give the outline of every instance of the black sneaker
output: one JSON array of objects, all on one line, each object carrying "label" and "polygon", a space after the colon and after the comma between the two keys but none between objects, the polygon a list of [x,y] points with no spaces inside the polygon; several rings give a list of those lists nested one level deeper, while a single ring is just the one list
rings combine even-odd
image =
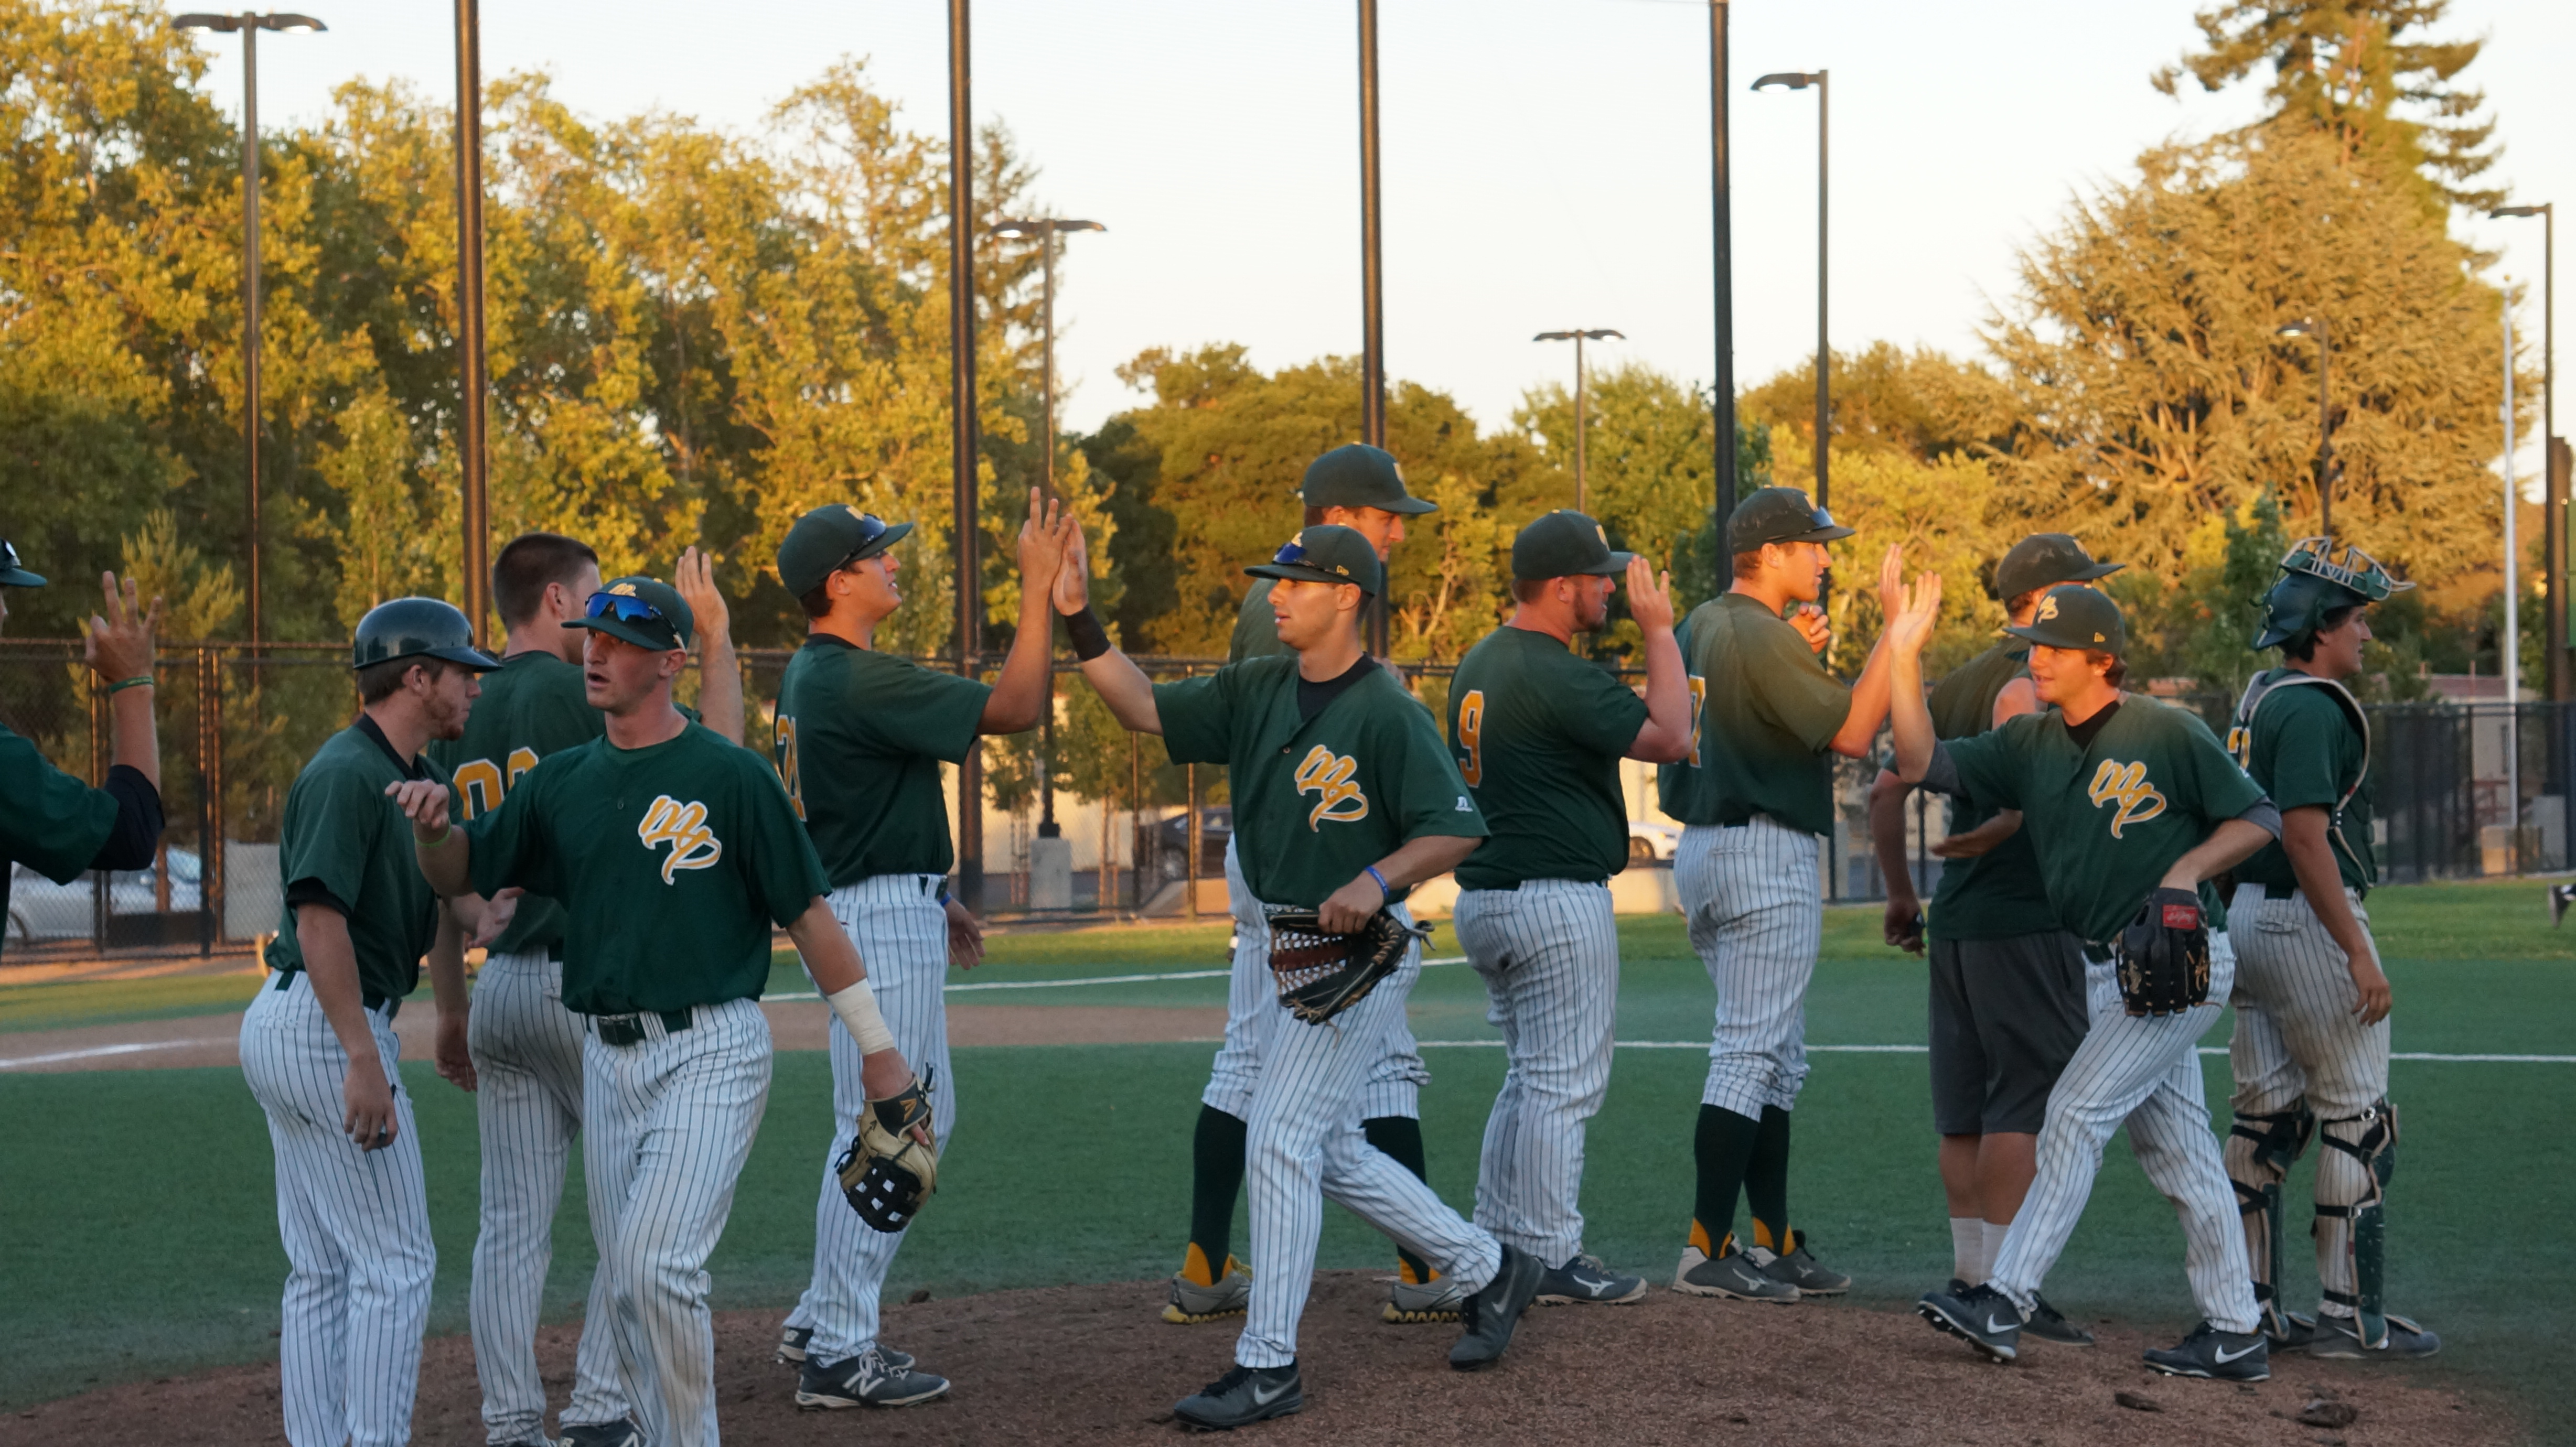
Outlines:
[{"label": "black sneaker", "polygon": [[2548,899],[2553,929],[2560,925],[2571,904],[2576,902],[2576,885],[2558,885],[2550,887]]},{"label": "black sneaker", "polygon": [[[778,1363],[799,1366],[808,1359],[810,1343],[815,1333],[814,1328],[787,1326],[782,1329],[780,1341],[773,1356]],[[911,1355],[881,1344],[879,1348],[888,1365],[898,1370],[910,1369],[916,1361]]]},{"label": "black sneaker", "polygon": [[2358,1361],[2373,1358],[2416,1358],[2434,1355],[2441,1347],[2440,1337],[2409,1318],[2392,1314],[2385,1316],[2385,1339],[2377,1346],[2365,1346],[2360,1338],[2358,1319],[2349,1317],[2323,1317],[2312,1323],[2306,1349],[2311,1357]]},{"label": "black sneaker", "polygon": [[1577,1253],[1560,1266],[1548,1268],[1542,1275],[1533,1301],[1537,1304],[1626,1304],[1642,1299],[1648,1286],[1642,1277],[1614,1273],[1598,1258],[1585,1253]]},{"label": "black sneaker", "polygon": [[1282,1367],[1252,1368],[1237,1364],[1216,1381],[1175,1404],[1174,1415],[1187,1425],[1212,1430],[1226,1430],[1297,1412],[1302,1409],[1302,1382],[1295,1362]]},{"label": "black sneaker", "polygon": [[2149,1368],[2166,1375],[2243,1382],[2261,1382],[2269,1379],[2268,1340],[2261,1332],[2241,1333],[2222,1331],[2203,1321],[2175,1348],[2147,1351],[2142,1355]]},{"label": "black sneaker", "polygon": [[2024,1323],[2020,1311],[2007,1296],[1988,1285],[1979,1284],[1956,1293],[1946,1291],[1928,1292],[1919,1299],[1917,1311],[1937,1329],[1963,1338],[1976,1352],[2000,1363],[2016,1359],[2018,1339]]},{"label": "black sneaker", "polygon": [[948,1392],[950,1384],[945,1378],[919,1371],[909,1364],[897,1366],[886,1349],[874,1345],[854,1356],[828,1364],[809,1359],[800,1370],[795,1402],[802,1409],[843,1409],[863,1406],[902,1407],[934,1399]]},{"label": "black sneaker", "polygon": [[1535,1296],[1546,1270],[1536,1257],[1504,1244],[1496,1275],[1486,1286],[1467,1298],[1464,1309],[1465,1331],[1449,1353],[1451,1367],[1464,1371],[1484,1370],[1496,1364],[1507,1348],[1519,1319]]},{"label": "black sneaker", "polygon": [[2023,1322],[2023,1331],[2033,1338],[2058,1345],[2088,1347],[2096,1344],[2096,1339],[2092,1333],[2072,1323],[2041,1295],[2034,1293],[2033,1309]]}]

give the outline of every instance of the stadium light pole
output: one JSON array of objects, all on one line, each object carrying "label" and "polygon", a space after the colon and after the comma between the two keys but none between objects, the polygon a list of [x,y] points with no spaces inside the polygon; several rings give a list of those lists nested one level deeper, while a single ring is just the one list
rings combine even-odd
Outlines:
[{"label": "stadium light pole", "polygon": [[456,0],[457,121],[458,333],[460,391],[461,565],[466,614],[475,639],[485,639],[490,623],[488,468],[488,365],[485,341],[485,268],[483,210],[483,160],[479,47],[479,0]]},{"label": "stadium light pole", "polygon": [[1731,202],[1729,167],[1728,52],[1730,0],[1710,0],[1712,135],[1713,282],[1715,331],[1713,384],[1714,510],[1713,529],[1718,531],[1717,581],[1722,587],[1732,580],[1732,559],[1721,532],[1737,501],[1737,453],[1732,344]]},{"label": "stadium light pole", "polygon": [[244,87],[242,138],[243,214],[243,415],[248,546],[248,625],[254,654],[264,638],[261,479],[261,314],[260,165],[257,108],[256,35],[263,30],[285,33],[314,33],[328,29],[320,20],[294,13],[219,14],[192,12],[172,17],[175,29],[241,34],[243,42]]},{"label": "stadium light pole", "polygon": [[2503,345],[2504,509],[2503,514],[2503,626],[2498,671],[2505,684],[2506,722],[2506,807],[2513,872],[2519,872],[2521,861],[2521,817],[2519,797],[2518,696],[2519,678],[2518,549],[2517,518],[2519,497],[2515,469],[2518,433],[2514,393],[2514,338],[2510,276],[2506,276],[2501,298]]},{"label": "stadium light pole", "polygon": [[[973,277],[973,143],[970,82],[970,0],[949,0],[949,249],[952,373],[952,475],[955,534],[957,669],[965,677],[976,673],[980,651],[978,563],[976,340]],[[968,750],[960,768],[958,800],[958,893],[968,908],[980,907],[984,880],[980,744]]]},{"label": "stadium light pole", "polygon": [[[1386,395],[1383,317],[1382,232],[1381,227],[1377,0],[1358,0],[1361,205],[1363,316],[1361,439],[1370,446],[1386,448]],[[1381,596],[1371,603],[1369,624],[1370,652],[1382,658],[1387,652],[1389,600]]]},{"label": "stadium light pole", "polygon": [[[1054,263],[1059,233],[1107,230],[1100,222],[1058,218],[1024,218],[1002,220],[993,229],[1000,235],[1038,238],[1042,249],[1042,503],[1055,499],[1056,437],[1056,399],[1053,364],[1054,327],[1053,323]],[[1042,716],[1040,771],[1042,813],[1038,836],[1044,838],[1060,837],[1061,829],[1056,817],[1052,769],[1055,720],[1050,682],[1050,704]]]},{"label": "stadium light pole", "polygon": [[1612,329],[1571,330],[1542,332],[1534,336],[1533,341],[1555,341],[1572,340],[1575,345],[1575,486],[1574,509],[1577,513],[1585,511],[1586,491],[1586,434],[1588,429],[1587,386],[1584,345],[1587,340],[1624,339],[1624,334]]},{"label": "stadium light pole", "polygon": [[2330,328],[2322,319],[2310,318],[2278,327],[2278,334],[2286,336],[2313,336],[2318,344],[2318,410],[2320,431],[2315,469],[2320,512],[2319,530],[2331,552],[2331,497],[2336,476],[2332,451],[2333,424],[2328,391],[2331,351]]},{"label": "stadium light pole", "polygon": [[2569,621],[2576,602],[2569,594],[2569,476],[2560,459],[2560,444],[2554,420],[2554,203],[2496,208],[2490,215],[2497,218],[2540,217],[2544,222],[2544,564],[2549,592],[2544,620],[2548,698],[2563,702],[2576,695],[2576,671],[2571,669]]},{"label": "stadium light pole", "polygon": [[1774,73],[1761,76],[1751,87],[1756,92],[1775,85],[1792,91],[1814,87],[1818,92],[1818,132],[1817,335],[1815,373],[1815,433],[1813,455],[1816,506],[1829,507],[1830,354],[1827,334],[1828,312],[1828,72],[1821,69],[1812,73]]}]

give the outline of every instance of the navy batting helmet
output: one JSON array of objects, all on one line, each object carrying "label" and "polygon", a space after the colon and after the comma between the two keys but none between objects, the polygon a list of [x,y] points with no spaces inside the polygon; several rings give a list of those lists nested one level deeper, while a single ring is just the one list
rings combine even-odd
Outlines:
[{"label": "navy batting helmet", "polygon": [[462,611],[439,599],[406,596],[377,605],[360,620],[353,641],[353,669],[415,656],[436,658],[482,672],[499,668],[501,663],[474,647],[470,625]]}]

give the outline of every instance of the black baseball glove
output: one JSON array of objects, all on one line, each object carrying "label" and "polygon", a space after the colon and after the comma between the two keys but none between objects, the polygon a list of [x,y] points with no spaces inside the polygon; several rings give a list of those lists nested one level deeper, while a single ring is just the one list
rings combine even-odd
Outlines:
[{"label": "black baseball glove", "polygon": [[1398,969],[1410,947],[1430,934],[1429,926],[1407,925],[1383,907],[1355,934],[1325,932],[1315,911],[1288,911],[1269,915],[1269,962],[1276,980],[1281,1004],[1306,1024],[1324,1024],[1366,997],[1377,984]]},{"label": "black baseball glove", "polygon": [[2160,887],[2151,893],[2137,917],[2119,934],[2115,950],[2119,985],[2128,1015],[2136,1016],[2171,1015],[2207,1002],[2211,980],[2210,943],[2197,892]]},{"label": "black baseball glove", "polygon": [[918,1126],[934,1140],[932,1107],[925,1081],[918,1076],[894,1097],[870,1101],[859,1117],[857,1134],[834,1166],[849,1204],[867,1225],[880,1232],[895,1233],[908,1227],[936,1186],[938,1158],[934,1147],[914,1138],[911,1128]]}]

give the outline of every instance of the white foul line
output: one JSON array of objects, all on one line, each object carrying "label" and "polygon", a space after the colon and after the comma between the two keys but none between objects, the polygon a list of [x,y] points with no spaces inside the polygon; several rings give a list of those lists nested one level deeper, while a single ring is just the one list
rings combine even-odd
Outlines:
[{"label": "white foul line", "polygon": [[184,1040],[158,1042],[114,1044],[24,1057],[0,1058],[0,1069],[56,1063],[173,1048],[223,1044],[223,1040]]},{"label": "white foul line", "polygon": [[[2525,1063],[2576,1064],[2576,1055],[2540,1054],[2392,1052],[2391,1060],[2402,1061],[2466,1063]],[[1810,1044],[1804,1047],[1808,1053],[1894,1054],[1927,1054],[1929,1046],[1913,1044],[1846,1045]],[[1708,1050],[1708,1041],[1619,1040],[1614,1043],[1619,1049],[1682,1050]],[[1417,1040],[1419,1048],[1500,1048],[1504,1042],[1498,1039],[1479,1040]],[[2229,1053],[2225,1048],[2201,1047],[2197,1053],[2202,1056],[2223,1057]]]},{"label": "white foul line", "polygon": [[[1130,983],[1144,983],[1230,977],[1230,969],[1160,972],[1050,980],[975,982],[944,985],[944,992],[1040,989]],[[815,991],[768,994],[763,998],[774,1001],[797,1001],[819,999]],[[1422,962],[1425,968],[1466,963],[1466,956],[1429,959]]]}]

